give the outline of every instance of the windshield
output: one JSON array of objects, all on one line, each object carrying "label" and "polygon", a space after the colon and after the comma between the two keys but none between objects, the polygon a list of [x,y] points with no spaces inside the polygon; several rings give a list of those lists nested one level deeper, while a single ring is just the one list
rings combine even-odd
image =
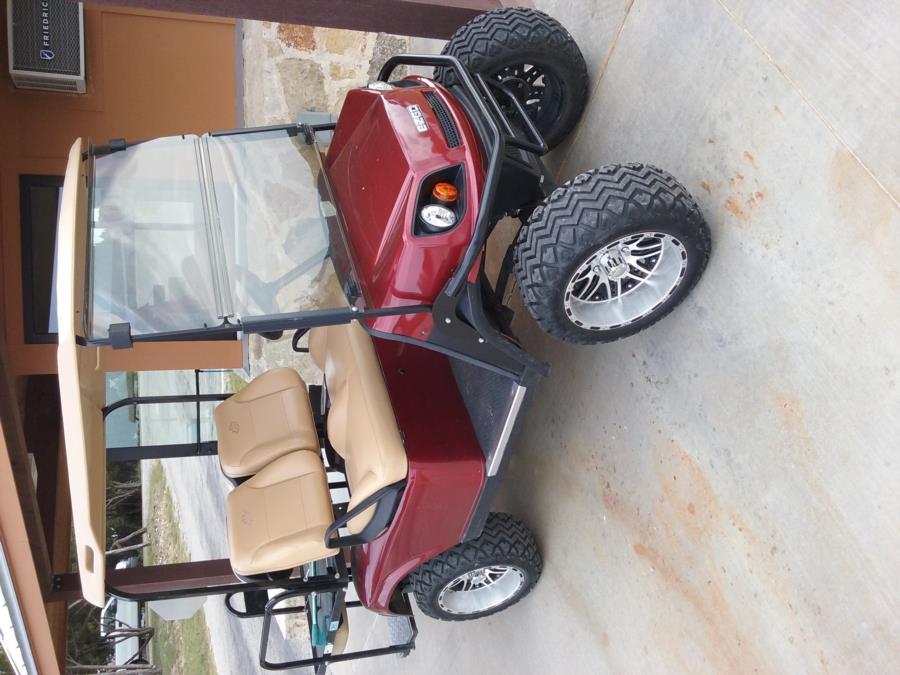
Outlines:
[{"label": "windshield", "polygon": [[342,307],[348,305],[332,266],[328,230],[315,183],[320,167],[316,149],[284,129],[215,136],[181,136],[156,139],[95,159],[92,184],[90,309],[88,330],[92,339],[105,339],[111,324],[128,322],[134,335],[219,326],[225,319]]}]

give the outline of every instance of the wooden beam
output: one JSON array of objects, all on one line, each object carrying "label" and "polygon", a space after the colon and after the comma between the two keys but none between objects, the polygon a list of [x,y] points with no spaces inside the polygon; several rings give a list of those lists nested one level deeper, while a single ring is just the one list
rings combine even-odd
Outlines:
[{"label": "wooden beam", "polygon": [[[234,575],[228,558],[156,565],[122,569],[106,568],[107,591],[111,593],[142,600],[163,599],[170,597],[182,597],[223,594],[233,591],[258,590],[269,588],[295,587],[301,580],[297,578],[276,578],[259,581],[247,582]],[[68,573],[55,576],[52,593],[48,596],[48,602],[70,602],[82,598],[78,573]],[[333,588],[340,581],[328,577],[302,583],[311,591]]]},{"label": "wooden beam", "polygon": [[32,375],[26,377],[23,428],[25,443],[28,450],[34,458],[38,476],[36,494],[45,540],[51,548],[49,556],[53,557],[52,544],[54,538],[54,521],[55,517],[60,449],[61,419],[59,400],[59,383],[56,375]]},{"label": "wooden beam", "polygon": [[58,657],[52,638],[44,597],[51,585],[51,566],[35,495],[18,406],[13,390],[7,353],[5,344],[0,344],[0,533],[34,657],[42,674],[60,673]]},{"label": "wooden beam", "polygon": [[87,0],[93,3],[209,15],[261,20],[364,31],[381,32],[411,36],[446,39],[461,25],[480,13],[501,7],[503,3],[499,0],[256,0],[250,3],[243,0]]},{"label": "wooden beam", "polygon": [[[53,539],[49,542],[52,570],[54,574],[67,573],[70,563],[70,547],[72,528],[71,506],[66,461],[64,434],[60,424],[57,442],[58,462],[57,466],[56,505],[53,523]],[[52,637],[57,654],[60,671],[65,671],[68,611],[68,603],[47,603],[46,608]]]},{"label": "wooden beam", "polygon": [[31,467],[25,442],[22,423],[16,401],[4,346],[0,351],[0,421],[2,421],[2,435],[6,450],[4,457],[9,464],[9,473],[12,479],[12,485],[7,487],[15,494],[28,534],[28,543],[34,562],[34,566],[46,589],[49,590],[52,574],[49,554],[31,473]]}]

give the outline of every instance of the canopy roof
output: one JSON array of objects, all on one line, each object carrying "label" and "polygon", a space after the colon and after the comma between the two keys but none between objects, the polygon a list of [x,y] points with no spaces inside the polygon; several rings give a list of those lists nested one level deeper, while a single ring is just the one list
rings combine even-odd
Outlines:
[{"label": "canopy roof", "polygon": [[84,337],[84,290],[88,227],[87,163],[83,161],[83,142],[79,138],[70,149],[60,209],[57,242],[57,308],[59,339],[58,356],[58,373],[76,549],[83,596],[90,603],[102,607],[105,601],[106,499],[106,449],[103,410],[105,399],[105,377],[100,367],[99,348],[79,344],[79,339]]}]

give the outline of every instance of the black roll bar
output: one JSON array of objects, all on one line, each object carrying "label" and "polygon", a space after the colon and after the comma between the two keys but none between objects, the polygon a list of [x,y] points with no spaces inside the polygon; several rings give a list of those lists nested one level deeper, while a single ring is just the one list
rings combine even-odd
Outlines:
[{"label": "black roll bar", "polygon": [[392,71],[400,65],[446,67],[451,69],[472,96],[474,103],[485,120],[490,136],[487,149],[488,159],[484,185],[473,235],[459,266],[447,283],[443,291],[447,295],[453,297],[458,295],[464,284],[469,271],[478,258],[486,240],[490,229],[491,211],[488,207],[493,203],[499,180],[502,157],[505,151],[505,136],[501,132],[498,124],[486,106],[472,76],[459,60],[454,57],[445,55],[398,55],[388,59],[380,71],[378,79],[382,81],[389,81]]},{"label": "black roll bar", "polygon": [[[499,83],[490,83],[478,74],[473,75],[457,58],[447,55],[397,55],[388,59],[380,71],[378,79],[387,82],[395,68],[401,65],[443,67],[453,71],[462,87],[466,89],[485,124],[489,135],[485,142],[488,161],[482,193],[472,239],[467,248],[460,264],[443,289],[443,293],[451,297],[457,297],[461,292],[471,269],[477,260],[486,242],[491,229],[493,212],[491,206],[494,202],[507,144],[541,155],[548,151],[548,147],[516,97]],[[525,126],[531,141],[518,138],[490,91],[491,87],[498,89],[509,99]],[[488,107],[484,100],[489,100],[493,113]]]}]

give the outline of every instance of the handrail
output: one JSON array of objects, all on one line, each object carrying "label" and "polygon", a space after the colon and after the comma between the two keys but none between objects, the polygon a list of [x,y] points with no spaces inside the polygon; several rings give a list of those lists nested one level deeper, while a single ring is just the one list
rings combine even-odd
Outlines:
[{"label": "handrail", "polygon": [[139,396],[127,397],[116,401],[107,405],[103,409],[104,418],[117,409],[131,405],[164,404],[172,403],[217,402],[224,401],[233,394],[196,394],[174,395],[144,396]]}]

